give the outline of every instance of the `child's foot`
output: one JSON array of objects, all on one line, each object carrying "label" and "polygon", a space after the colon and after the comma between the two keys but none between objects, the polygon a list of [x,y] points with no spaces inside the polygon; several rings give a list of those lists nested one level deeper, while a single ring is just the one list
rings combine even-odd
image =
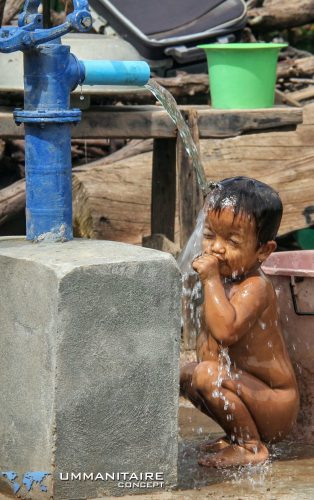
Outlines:
[{"label": "child's foot", "polygon": [[221,450],[225,448],[230,445],[230,440],[226,437],[228,436],[224,436],[216,439],[215,440],[211,440],[201,444],[199,447],[199,451],[206,453],[216,452]]},{"label": "child's foot", "polygon": [[265,462],[270,454],[267,449],[261,442],[254,444],[246,444],[241,446],[237,444],[233,444],[216,453],[216,454],[201,458],[198,461],[199,465],[208,467],[225,468],[236,466],[254,465]]}]

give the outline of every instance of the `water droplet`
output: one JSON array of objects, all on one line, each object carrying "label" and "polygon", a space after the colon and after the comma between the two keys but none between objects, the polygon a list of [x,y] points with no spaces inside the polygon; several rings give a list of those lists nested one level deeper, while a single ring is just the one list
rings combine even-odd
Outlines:
[{"label": "water droplet", "polygon": [[260,327],[262,330],[266,330],[267,328],[267,324],[264,322],[260,320],[258,320],[258,323]]}]

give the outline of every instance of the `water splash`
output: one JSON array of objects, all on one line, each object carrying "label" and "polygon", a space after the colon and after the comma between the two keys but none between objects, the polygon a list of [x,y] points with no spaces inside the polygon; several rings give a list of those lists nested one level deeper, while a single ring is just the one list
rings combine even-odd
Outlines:
[{"label": "water splash", "polygon": [[202,253],[202,243],[205,218],[205,211],[202,209],[199,213],[194,231],[178,259],[178,265],[182,274],[182,304],[183,314],[182,318],[183,326],[189,329],[191,337],[196,339],[201,327],[201,306],[203,302],[203,293],[202,286],[197,273],[193,270],[192,265],[193,260]]},{"label": "water splash", "polygon": [[190,130],[184,119],[172,94],[151,78],[145,86],[147,89],[151,91],[156,98],[162,105],[169,115],[177,127],[179,133],[187,153],[189,156],[195,169],[199,186],[205,196],[207,195],[212,188],[216,187],[216,183],[212,182],[207,182],[204,168],[201,162],[199,153],[195,144],[192,138]]}]

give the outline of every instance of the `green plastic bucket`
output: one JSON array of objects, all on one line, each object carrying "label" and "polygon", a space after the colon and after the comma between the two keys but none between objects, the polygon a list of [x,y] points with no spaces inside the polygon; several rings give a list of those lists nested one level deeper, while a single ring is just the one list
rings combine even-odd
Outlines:
[{"label": "green plastic bucket", "polygon": [[216,44],[200,45],[199,47],[205,50],[207,58],[212,106],[219,109],[242,109],[265,108],[272,107],[274,103],[277,59],[280,49],[286,47],[288,44],[264,43],[233,43],[231,44]]}]

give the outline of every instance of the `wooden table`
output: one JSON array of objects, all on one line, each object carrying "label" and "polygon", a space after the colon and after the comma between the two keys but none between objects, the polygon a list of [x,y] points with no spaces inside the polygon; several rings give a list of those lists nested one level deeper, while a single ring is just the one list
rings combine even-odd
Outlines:
[{"label": "wooden table", "polygon": [[[195,221],[195,216],[202,202],[202,196],[197,187],[195,180],[195,174],[172,121],[163,108],[156,106],[111,106],[92,108],[82,112],[82,121],[73,127],[72,138],[154,138],[153,164],[151,234],[160,233],[165,234],[170,240],[175,241],[175,215],[177,206],[179,212],[180,244],[183,245],[191,232]],[[199,139],[210,138],[229,138],[244,134],[281,130],[295,130],[297,125],[302,123],[302,109],[290,107],[278,107],[254,110],[215,110],[205,106],[179,106],[190,126],[196,145]],[[0,138],[22,138],[24,134],[23,125],[16,127],[10,111],[1,109],[0,114]]]}]

